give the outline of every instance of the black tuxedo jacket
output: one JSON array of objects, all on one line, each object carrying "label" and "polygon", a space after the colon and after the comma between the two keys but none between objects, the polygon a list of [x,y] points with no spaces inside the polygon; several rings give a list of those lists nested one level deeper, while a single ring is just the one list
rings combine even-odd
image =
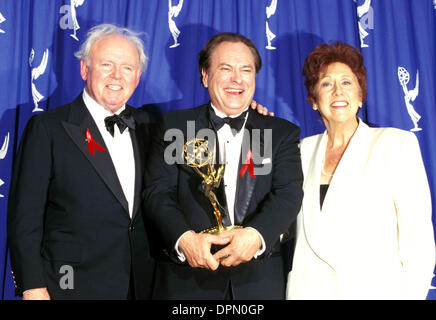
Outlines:
[{"label": "black tuxedo jacket", "polygon": [[[47,111],[30,119],[24,132],[14,165],[12,182],[9,197],[7,227],[11,261],[17,296],[27,289],[46,287],[53,299],[127,299],[132,274],[136,298],[145,299],[150,298],[154,268],[154,263],[151,257],[141,204],[142,179],[149,136],[150,123],[148,114],[129,106],[136,121],[136,129],[131,131],[136,167],[134,212],[131,219],[128,212],[128,205],[108,151],[89,153],[85,133],[88,128],[95,141],[107,149],[99,130],[80,96],[70,104]],[[60,268],[65,265],[73,268],[73,289],[62,289],[60,281],[71,286],[71,279],[61,277],[72,274]]]},{"label": "black tuxedo jacket", "polygon": [[[150,220],[156,234],[153,248],[158,259],[156,280],[156,285],[153,291],[153,298],[166,299],[223,299],[229,284],[235,299],[283,299],[285,290],[285,278],[280,247],[280,235],[286,231],[295,219],[299,211],[302,199],[302,184],[303,178],[298,144],[299,140],[299,128],[286,120],[274,117],[262,116],[250,109],[245,128],[252,134],[253,129],[272,129],[272,141],[266,141],[262,131],[260,137],[261,151],[266,143],[272,144],[272,169],[270,173],[252,178],[247,170],[243,178],[238,174],[235,208],[235,216],[236,224],[253,227],[263,236],[266,246],[266,251],[261,257],[235,267],[226,268],[221,266],[215,271],[190,267],[187,263],[180,263],[174,249],[176,241],[187,230],[199,231],[216,225],[211,204],[199,188],[202,178],[190,167],[185,164],[167,164],[164,159],[165,151],[173,154],[182,151],[174,151],[174,136],[182,136],[187,141],[187,121],[195,121],[195,132],[203,128],[211,128],[208,117],[208,109],[211,105],[207,104],[196,108],[171,112],[163,116],[151,147],[145,174],[145,197],[146,215]],[[241,158],[245,160],[246,155],[241,153]]]}]

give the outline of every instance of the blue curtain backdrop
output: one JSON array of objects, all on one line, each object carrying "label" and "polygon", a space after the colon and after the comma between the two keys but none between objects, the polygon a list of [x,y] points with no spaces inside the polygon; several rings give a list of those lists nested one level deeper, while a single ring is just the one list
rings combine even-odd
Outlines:
[{"label": "blue curtain backdrop", "polygon": [[[263,62],[263,67],[258,75],[255,99],[265,105],[278,116],[288,119],[301,127],[302,137],[322,132],[324,128],[316,112],[308,105],[301,71],[304,59],[315,46],[323,42],[339,40],[361,48],[368,71],[368,100],[359,116],[374,126],[391,126],[414,131],[420,143],[432,192],[433,201],[436,205],[436,141],[432,124],[436,122],[436,22],[436,0],[201,0],[0,0],[0,286],[2,299],[14,299],[6,239],[6,208],[12,165],[21,134],[29,118],[33,115],[72,101],[84,88],[79,72],[79,63],[73,54],[84,40],[87,30],[98,23],[112,23],[142,32],[149,61],[148,69],[143,73],[139,87],[129,101],[131,105],[156,112],[192,107],[208,101],[207,91],[201,86],[197,63],[197,54],[208,38],[219,32],[227,31],[240,33],[252,39],[259,49]],[[434,279],[427,299],[436,299],[436,280]]]}]

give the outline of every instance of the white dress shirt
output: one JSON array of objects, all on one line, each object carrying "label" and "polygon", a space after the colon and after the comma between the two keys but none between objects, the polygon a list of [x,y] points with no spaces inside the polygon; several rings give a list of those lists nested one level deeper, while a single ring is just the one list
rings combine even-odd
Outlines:
[{"label": "white dress shirt", "polygon": [[[135,162],[133,148],[131,138],[129,132],[130,128],[126,128],[122,134],[117,125],[114,125],[114,137],[107,131],[104,120],[107,117],[113,115],[112,113],[99,104],[87,94],[86,89],[83,92],[83,99],[85,104],[96,124],[103,138],[114,166],[123,191],[128,204],[130,218],[132,215],[133,211],[135,180]],[[125,108],[125,104],[116,113],[118,116]]]}]

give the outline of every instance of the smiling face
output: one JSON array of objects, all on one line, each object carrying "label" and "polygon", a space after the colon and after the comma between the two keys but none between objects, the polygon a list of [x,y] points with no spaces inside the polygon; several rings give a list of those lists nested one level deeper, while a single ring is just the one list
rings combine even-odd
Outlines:
[{"label": "smiling face", "polygon": [[88,65],[81,59],[81,73],[82,79],[86,81],[86,91],[95,101],[113,113],[125,104],[136,88],[139,82],[141,72],[139,69],[139,56],[138,51],[132,43],[121,35],[109,35],[97,40],[91,48]]},{"label": "smiling face", "polygon": [[333,122],[346,122],[353,121],[357,123],[356,115],[362,104],[362,92],[356,77],[348,65],[339,62],[335,62],[328,65],[326,69],[321,73],[318,81],[315,87],[316,102],[314,104],[314,109],[319,111],[324,121]]},{"label": "smiling face", "polygon": [[203,85],[208,89],[212,104],[220,111],[228,115],[234,115],[242,112],[251,102],[253,98],[255,89],[255,79],[256,73],[254,57],[249,48],[241,42],[223,42],[216,46],[211,55],[210,60],[211,61],[209,70],[202,70],[202,77]]}]

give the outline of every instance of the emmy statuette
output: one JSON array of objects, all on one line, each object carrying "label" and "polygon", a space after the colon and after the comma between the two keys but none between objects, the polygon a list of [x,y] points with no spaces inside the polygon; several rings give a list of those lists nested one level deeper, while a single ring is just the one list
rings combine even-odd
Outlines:
[{"label": "emmy statuette", "polygon": [[218,189],[223,178],[225,170],[225,164],[220,165],[217,170],[214,164],[215,154],[214,150],[209,150],[209,141],[202,139],[192,139],[185,143],[184,148],[184,157],[186,164],[192,168],[195,172],[201,176],[203,180],[202,183],[204,186],[204,194],[209,200],[213,208],[213,213],[217,222],[217,226],[206,229],[200,232],[201,233],[218,234],[224,231],[243,227],[237,225],[223,226],[222,221],[223,216],[220,210],[221,205],[219,203],[215,193],[214,193],[213,188]]}]

